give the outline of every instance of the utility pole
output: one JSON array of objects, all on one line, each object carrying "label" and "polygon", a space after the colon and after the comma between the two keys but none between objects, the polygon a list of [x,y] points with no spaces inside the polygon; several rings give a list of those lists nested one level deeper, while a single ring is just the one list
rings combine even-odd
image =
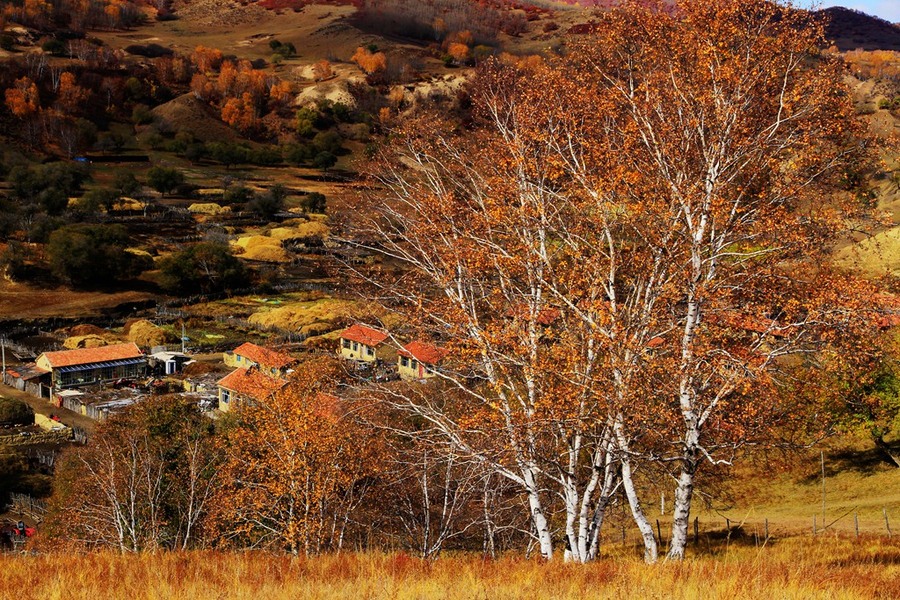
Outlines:
[{"label": "utility pole", "polygon": [[182,322],[182,327],[181,346],[181,350],[182,354],[185,354],[185,343],[186,339],[185,334],[185,325],[183,319]]}]

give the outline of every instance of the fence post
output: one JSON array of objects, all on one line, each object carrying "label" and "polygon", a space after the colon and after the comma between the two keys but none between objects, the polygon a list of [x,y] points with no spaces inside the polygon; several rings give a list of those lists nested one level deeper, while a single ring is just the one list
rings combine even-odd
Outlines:
[{"label": "fence post", "polygon": [[660,546],[664,545],[663,544],[663,539],[661,533],[661,531],[660,522],[658,518],[656,521],[658,537]]},{"label": "fence post", "polygon": [[859,530],[858,513],[854,514],[855,535],[855,536],[858,541],[859,537]]},{"label": "fence post", "polygon": [[892,538],[892,534],[886,508],[883,508],[883,514],[886,528],[888,533],[889,539]]},{"label": "fence post", "polygon": [[769,537],[769,527],[768,520],[766,517],[765,522],[765,540],[768,541]]},{"label": "fence post", "polygon": [[813,522],[813,534],[814,536],[817,535],[817,515],[814,515]]}]

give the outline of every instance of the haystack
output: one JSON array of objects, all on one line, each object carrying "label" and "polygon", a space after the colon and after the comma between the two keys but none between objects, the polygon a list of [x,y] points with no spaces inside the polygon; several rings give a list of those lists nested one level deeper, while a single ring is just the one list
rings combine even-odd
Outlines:
[{"label": "haystack", "polygon": [[91,335],[102,336],[108,335],[110,332],[97,326],[90,324],[80,324],[72,327],[67,330],[67,335],[72,337],[77,336],[87,336]]},{"label": "haystack", "polygon": [[221,206],[215,203],[195,203],[188,206],[188,211],[194,214],[202,214],[212,216],[220,215],[222,214],[232,212],[229,206]]},{"label": "haystack", "polygon": [[264,312],[255,313],[249,317],[249,321],[263,325],[274,325],[285,329],[300,330],[309,327],[309,333],[314,330],[318,333],[337,329],[341,323],[355,314],[360,313],[363,308],[359,302],[332,298],[325,298],[319,300],[286,304],[280,307]]},{"label": "haystack", "polygon": [[324,238],[328,236],[330,232],[328,226],[319,221],[303,221],[292,227],[283,227],[273,228],[268,235],[278,240],[285,240],[309,238],[313,237],[318,238]]},{"label": "haystack", "polygon": [[252,260],[267,262],[289,262],[291,258],[290,254],[283,248],[280,240],[265,236],[246,236],[240,238],[235,242],[234,247],[235,253],[240,254],[243,259]]},{"label": "haystack", "polygon": [[92,334],[68,337],[64,340],[63,345],[66,349],[96,348],[108,345],[108,341],[99,335]]},{"label": "haystack", "polygon": [[163,345],[170,339],[167,333],[149,321],[142,319],[126,323],[125,330],[128,340],[136,344],[141,347],[148,348]]}]

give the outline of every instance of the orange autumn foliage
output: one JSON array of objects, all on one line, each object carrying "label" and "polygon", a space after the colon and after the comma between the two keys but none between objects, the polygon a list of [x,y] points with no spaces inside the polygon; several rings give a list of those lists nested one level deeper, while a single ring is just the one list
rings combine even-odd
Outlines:
[{"label": "orange autumn foliage", "polygon": [[69,72],[65,72],[60,75],[57,97],[57,101],[60,107],[66,112],[71,113],[78,111],[80,106],[87,100],[90,94],[88,90],[78,85],[74,74]]},{"label": "orange autumn foliage", "polygon": [[367,74],[374,74],[385,70],[387,65],[385,53],[381,52],[372,53],[369,49],[359,46],[351,58],[351,61],[355,63]]},{"label": "orange autumn foliage", "polygon": [[200,72],[205,73],[218,69],[222,62],[223,55],[221,50],[198,45],[195,49],[191,56],[191,60],[197,67]]},{"label": "orange autumn foliage", "polygon": [[286,389],[239,408],[235,421],[223,434],[227,458],[222,470],[225,482],[215,503],[213,526],[223,541],[286,550],[294,554],[313,554],[328,548],[339,549],[340,531],[328,526],[340,522],[352,506],[347,504],[347,493],[360,479],[373,475],[379,468],[378,445],[373,433],[355,425],[352,415],[332,393],[341,376],[341,367],[331,358],[318,358],[300,364]]},{"label": "orange autumn foliage", "polygon": [[26,76],[15,81],[14,87],[10,88],[5,91],[5,99],[7,108],[18,118],[23,119],[37,112],[40,107],[40,101],[38,89],[35,83]]}]

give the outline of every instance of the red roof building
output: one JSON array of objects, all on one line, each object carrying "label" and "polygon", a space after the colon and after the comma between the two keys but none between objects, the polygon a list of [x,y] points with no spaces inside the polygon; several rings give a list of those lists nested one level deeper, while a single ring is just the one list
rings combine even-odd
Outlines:
[{"label": "red roof building", "polygon": [[446,350],[425,342],[414,341],[407,344],[399,350],[397,364],[399,376],[403,379],[423,379],[435,376],[434,367],[449,354]]},{"label": "red roof building", "polygon": [[36,361],[36,367],[51,372],[51,386],[58,388],[72,387],[141,377],[146,374],[147,359],[135,343],[122,343],[99,347],[47,352],[41,354]]},{"label": "red roof building", "polygon": [[227,412],[240,404],[260,401],[275,393],[287,385],[288,381],[271,377],[262,372],[258,368],[253,367],[246,369],[237,369],[217,382],[219,390],[219,410]]},{"label": "red roof building", "polygon": [[388,334],[383,331],[357,323],[343,331],[340,335],[340,344],[339,353],[344,359],[366,362],[375,362],[379,360],[392,360],[393,356],[388,355],[391,351],[387,347]]},{"label": "red roof building", "polygon": [[144,356],[136,344],[130,342],[93,348],[86,348],[70,350],[47,352],[43,353],[37,360],[38,366],[47,370],[64,367],[98,363],[135,358],[139,358]]},{"label": "red roof building", "polygon": [[273,377],[283,376],[288,369],[299,361],[291,355],[247,342],[241,345],[234,350],[226,353],[223,358],[226,365],[241,368],[258,367],[260,371],[264,372]]}]

